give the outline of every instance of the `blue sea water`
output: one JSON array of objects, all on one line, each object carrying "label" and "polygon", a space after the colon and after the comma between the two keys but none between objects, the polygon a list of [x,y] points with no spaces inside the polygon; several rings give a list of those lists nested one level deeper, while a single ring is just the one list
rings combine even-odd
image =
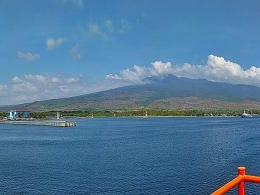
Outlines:
[{"label": "blue sea water", "polygon": [[[0,194],[88,194],[92,195],[143,194],[185,194],[209,194],[236,176],[238,166],[246,166],[246,174],[260,175],[260,119],[243,119],[239,117],[170,117],[168,118],[149,118],[145,120],[141,118],[97,118],[76,120],[77,126],[68,128],[18,125],[0,125]],[[260,184],[245,184],[246,194],[260,194]],[[227,194],[236,194],[236,188]]]}]

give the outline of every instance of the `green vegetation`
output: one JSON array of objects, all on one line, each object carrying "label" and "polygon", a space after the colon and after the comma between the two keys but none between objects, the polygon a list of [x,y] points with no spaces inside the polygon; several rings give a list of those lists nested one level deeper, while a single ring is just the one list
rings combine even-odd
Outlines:
[{"label": "green vegetation", "polygon": [[[161,78],[154,77],[146,78],[147,84],[127,86],[95,93],[67,98],[44,100],[46,101],[36,101],[32,103],[22,104],[14,107],[29,109],[33,112],[31,116],[35,118],[44,118],[53,117],[57,114],[53,111],[59,111],[63,116],[78,117],[91,117],[93,112],[94,116],[106,117],[117,116],[143,116],[146,109],[149,116],[191,116],[220,115],[241,115],[244,110],[250,110],[254,109],[256,114],[260,108],[260,87],[244,85],[233,85],[229,84],[212,82],[201,79],[195,79],[179,78],[170,74],[167,77]],[[7,112],[14,106],[1,106],[0,112]]]},{"label": "green vegetation", "polygon": [[[146,111],[147,111],[148,115],[151,116],[224,116],[237,116],[242,114],[244,112],[241,110],[159,110],[152,109],[148,110],[112,110],[82,111],[64,111],[59,113],[64,117],[91,117],[92,115],[95,117],[137,117],[144,116]],[[260,113],[260,110],[256,111],[251,111],[254,113]]]},{"label": "green vegetation", "polygon": [[49,114],[51,113],[41,112],[32,112],[34,113],[30,113],[29,116],[30,118],[41,119],[46,119],[48,115],[49,116],[53,116]]},{"label": "green vegetation", "polygon": [[[147,111],[149,117],[150,116],[155,116],[153,117],[160,116],[239,116],[244,112],[241,110],[159,110],[152,109],[148,110],[94,110],[72,111],[59,111],[60,116],[66,118],[87,117],[140,117],[144,116],[146,111]],[[38,119],[44,119],[55,118],[57,114],[57,111],[50,111],[46,112],[34,112],[30,113],[29,117],[30,117]],[[252,113],[256,113],[260,114],[260,110],[253,110]],[[2,115],[2,117],[6,116],[6,113],[0,113],[0,118]]]},{"label": "green vegetation", "polygon": [[6,117],[7,117],[8,114],[6,113],[0,113],[0,119],[2,119]]},{"label": "green vegetation", "polygon": [[[59,112],[60,116],[64,118],[88,117],[140,117],[144,116],[146,111],[147,111],[149,117],[170,116],[240,116],[243,112],[243,110],[174,110],[152,109],[148,109],[144,110],[92,110],[70,111],[57,111],[35,112],[30,112],[29,117],[37,119],[52,119],[56,118],[57,112]],[[8,115],[7,113],[3,112],[1,113],[0,114],[0,119],[2,119]],[[260,110],[251,110],[250,113],[260,114]]]}]

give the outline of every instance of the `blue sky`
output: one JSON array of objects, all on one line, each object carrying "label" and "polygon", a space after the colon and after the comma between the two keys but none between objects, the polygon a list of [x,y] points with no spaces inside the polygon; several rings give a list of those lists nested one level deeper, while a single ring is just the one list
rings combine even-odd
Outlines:
[{"label": "blue sky", "polygon": [[260,86],[260,64],[259,60],[260,30],[260,2],[250,0],[246,1],[238,0],[145,0],[91,0],[5,0],[0,2],[1,15],[0,20],[1,29],[0,42],[0,105],[15,104],[55,98],[76,96],[132,84],[142,84],[142,79],[148,76],[158,76],[172,74],[182,77],[207,79],[213,81],[237,84],[246,84]]}]

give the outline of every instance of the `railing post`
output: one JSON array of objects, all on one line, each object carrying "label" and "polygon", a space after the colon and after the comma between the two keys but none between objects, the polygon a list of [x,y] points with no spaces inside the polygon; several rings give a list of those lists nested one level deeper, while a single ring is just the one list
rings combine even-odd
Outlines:
[{"label": "railing post", "polygon": [[[238,195],[244,195],[244,181],[242,180],[238,185]],[[245,167],[238,167],[238,176],[241,175],[239,176],[244,176],[245,174]]]}]

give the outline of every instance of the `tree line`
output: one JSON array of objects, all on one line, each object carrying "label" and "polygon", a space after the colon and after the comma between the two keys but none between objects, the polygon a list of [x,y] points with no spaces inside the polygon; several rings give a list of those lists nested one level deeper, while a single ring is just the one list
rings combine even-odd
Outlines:
[{"label": "tree line", "polygon": [[[60,116],[65,118],[74,117],[140,117],[144,116],[147,111],[148,116],[155,116],[153,117],[160,116],[240,116],[243,112],[243,110],[161,110],[149,109],[143,110],[145,109],[141,110],[92,110],[72,111],[57,111],[35,112],[30,112],[28,116],[31,118],[40,119],[45,119],[56,118],[58,112]],[[8,113],[0,113],[0,118],[8,117]],[[260,110],[252,110],[251,112],[256,114],[260,114]]]}]

